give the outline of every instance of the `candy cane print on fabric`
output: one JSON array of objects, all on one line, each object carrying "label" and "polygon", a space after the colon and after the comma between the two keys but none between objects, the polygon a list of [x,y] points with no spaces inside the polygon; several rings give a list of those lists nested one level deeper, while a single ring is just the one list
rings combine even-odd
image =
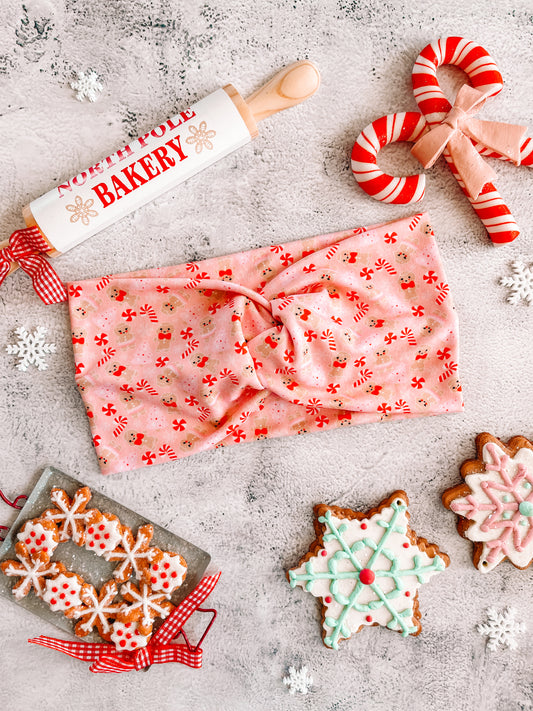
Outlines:
[{"label": "candy cane print on fabric", "polygon": [[377,167],[377,155],[383,147],[392,143],[402,141],[416,141],[426,129],[426,121],[418,112],[404,112],[387,115],[380,118],[368,125],[359,136],[353,147],[351,157],[351,165],[352,171],[361,188],[369,195],[380,201],[396,204],[406,204],[419,201],[423,198],[425,190],[425,175],[421,175],[402,177],[396,177],[386,174]]}]

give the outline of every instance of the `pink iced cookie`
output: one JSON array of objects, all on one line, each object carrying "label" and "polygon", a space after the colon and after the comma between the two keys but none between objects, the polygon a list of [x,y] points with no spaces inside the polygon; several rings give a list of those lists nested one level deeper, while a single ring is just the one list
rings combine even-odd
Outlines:
[{"label": "pink iced cookie", "polygon": [[84,582],[82,578],[75,573],[69,572],[59,574],[56,578],[46,580],[45,589],[42,598],[50,607],[54,611],[58,611],[65,612],[74,607],[81,605],[82,601],[80,595]]},{"label": "pink iced cookie", "polygon": [[181,586],[186,576],[187,570],[187,565],[185,559],[178,553],[173,553],[156,549],[157,552],[154,557],[150,566],[146,579],[154,591],[162,592],[169,597],[177,588]]},{"label": "pink iced cookie", "polygon": [[142,635],[139,631],[137,622],[125,622],[115,621],[112,626],[111,640],[119,651],[134,651],[147,645],[151,635]]},{"label": "pink iced cookie", "polygon": [[99,556],[112,552],[119,545],[122,535],[122,527],[118,518],[112,514],[102,513],[96,509],[94,509],[88,512],[86,523],[85,540],[85,548]]},{"label": "pink iced cookie", "polygon": [[34,555],[42,550],[50,556],[52,555],[59,543],[59,533],[58,528],[54,521],[38,518],[26,521],[26,522],[17,535],[18,540],[25,544],[30,554]]}]

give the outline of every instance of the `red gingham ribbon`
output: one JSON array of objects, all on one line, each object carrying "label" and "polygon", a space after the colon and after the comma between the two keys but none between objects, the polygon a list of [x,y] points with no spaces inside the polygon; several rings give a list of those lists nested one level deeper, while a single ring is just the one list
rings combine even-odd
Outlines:
[{"label": "red gingham ribbon", "polygon": [[35,226],[16,231],[9,237],[9,246],[0,250],[0,286],[9,272],[12,264],[17,263],[31,278],[35,289],[39,296],[45,304],[59,303],[67,300],[67,294],[64,286],[55,271],[42,254],[50,250],[50,246],[40,233],[39,228]]},{"label": "red gingham ribbon", "polygon": [[199,647],[192,649],[186,645],[170,643],[181,631],[185,623],[210,594],[218,582],[221,572],[215,575],[204,577],[197,586],[173,611],[165,622],[153,636],[147,646],[133,652],[116,651],[114,644],[96,643],[72,642],[44,636],[30,639],[29,642],[60,651],[72,657],[93,663],[89,669],[94,673],[119,673],[143,669],[153,664],[162,664],[172,662],[181,663],[193,668],[200,668],[202,664],[202,651]]}]

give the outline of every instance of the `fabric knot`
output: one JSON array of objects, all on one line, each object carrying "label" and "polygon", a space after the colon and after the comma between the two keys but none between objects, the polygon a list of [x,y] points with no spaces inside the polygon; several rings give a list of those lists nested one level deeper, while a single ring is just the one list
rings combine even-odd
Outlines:
[{"label": "fabric knot", "polygon": [[136,670],[140,670],[151,665],[153,661],[154,657],[153,645],[148,644],[147,646],[136,651],[133,656],[133,663]]},{"label": "fabric knot", "polygon": [[461,108],[455,105],[449,112],[446,116],[443,122],[455,130],[459,128],[461,123],[467,116],[466,112]]}]

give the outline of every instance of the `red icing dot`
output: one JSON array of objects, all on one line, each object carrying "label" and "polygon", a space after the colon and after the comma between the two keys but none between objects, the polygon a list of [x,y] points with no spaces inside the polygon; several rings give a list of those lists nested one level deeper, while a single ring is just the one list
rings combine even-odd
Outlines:
[{"label": "red icing dot", "polygon": [[25,542],[28,546],[31,542],[31,539],[29,538],[28,537],[25,541]]},{"label": "red icing dot", "polygon": [[174,578],[178,577],[177,576],[177,572],[175,571],[174,571],[171,573],[171,577]]},{"label": "red icing dot", "polygon": [[157,578],[156,577],[152,577],[151,579],[151,583],[154,584],[157,582]]},{"label": "red icing dot", "polygon": [[91,526],[88,530],[89,535],[90,534],[93,534],[94,532],[94,527]]},{"label": "red icing dot", "polygon": [[332,602],[332,598],[330,596],[326,596],[328,597],[325,597],[325,601],[326,603],[330,603]]},{"label": "red icing dot", "polygon": [[75,595],[76,593],[76,591],[75,590],[71,590],[70,593],[71,595]]},{"label": "red icing dot", "polygon": [[47,547],[43,547],[42,551],[46,553],[48,552],[48,548]]},{"label": "red icing dot", "polygon": [[409,543],[405,542],[403,544],[404,549],[405,548],[409,548]]},{"label": "red icing dot", "polygon": [[110,538],[110,534],[108,533],[107,532],[104,536],[104,537],[106,540]]},{"label": "red icing dot", "polygon": [[121,629],[118,629],[117,631],[117,635],[120,636],[122,636],[123,632]]},{"label": "red icing dot", "polygon": [[64,599],[65,597],[65,593],[62,593],[59,595],[60,599]]},{"label": "red icing dot", "polygon": [[129,628],[131,626],[131,622],[126,622],[125,625],[125,627]]},{"label": "red icing dot", "polygon": [[99,534],[95,534],[94,538],[97,540],[101,539],[100,538],[100,535]]},{"label": "red icing dot", "polygon": [[163,572],[160,575],[161,578],[164,579],[167,577],[167,574]]},{"label": "red icing dot", "polygon": [[100,531],[106,530],[105,529],[105,525],[101,525],[98,527]]},{"label": "red icing dot", "polygon": [[375,578],[375,574],[372,570],[364,568],[366,569],[361,570],[359,574],[359,581],[365,585],[369,585],[374,582]]},{"label": "red icing dot", "polygon": [[367,622],[372,622],[372,618],[369,614],[368,616],[365,617],[367,618],[365,618]]},{"label": "red icing dot", "polygon": [[51,602],[52,605],[56,605],[57,604],[57,600],[54,598],[52,598],[50,602]]},{"label": "red icing dot", "polygon": [[68,601],[66,601],[65,604],[66,607],[70,606],[71,603]]},{"label": "red icing dot", "polygon": [[62,589],[68,589],[69,585],[68,583],[64,583],[62,587],[64,588]]},{"label": "red icing dot", "polygon": [[321,555],[325,557],[327,555],[327,551],[326,550],[322,550],[321,553]]},{"label": "red icing dot", "polygon": [[131,639],[132,635],[131,633],[127,633],[126,635],[126,639]]},{"label": "red icing dot", "polygon": [[361,525],[361,529],[364,530],[368,529],[367,528],[367,524],[366,523],[362,523]]},{"label": "red icing dot", "polygon": [[411,594],[410,591],[406,591],[405,594],[406,597],[410,597]]},{"label": "red icing dot", "polygon": [[56,593],[57,591],[58,593],[58,589],[57,587],[53,587],[52,590],[52,592]]},{"label": "red icing dot", "polygon": [[36,532],[35,531],[31,531],[30,535],[31,537],[35,537],[36,536]]},{"label": "red icing dot", "polygon": [[140,633],[138,630],[137,630],[135,630],[135,635],[138,635],[139,637]]},{"label": "red icing dot", "polygon": [[169,583],[168,582],[164,582],[162,587],[166,589],[169,587]]},{"label": "red icing dot", "polygon": [[94,541],[90,541],[89,545],[90,547],[94,547],[95,545]]},{"label": "red icing dot", "polygon": [[137,646],[137,644],[134,640],[131,644],[132,649],[135,649]]},{"label": "red icing dot", "polygon": [[101,543],[100,545],[100,549],[105,549],[105,543]]},{"label": "red icing dot", "polygon": [[164,568],[167,569],[170,567],[170,563],[166,562],[164,564]]},{"label": "red icing dot", "polygon": [[30,549],[30,553],[33,554],[35,554],[37,551],[38,550],[34,547]]},{"label": "red icing dot", "polygon": [[126,641],[124,640],[120,640],[119,644],[121,647],[125,647],[126,645]]},{"label": "red icing dot", "polygon": [[158,570],[158,566],[157,564],[153,564],[152,568],[153,568],[154,571],[157,571]]}]

